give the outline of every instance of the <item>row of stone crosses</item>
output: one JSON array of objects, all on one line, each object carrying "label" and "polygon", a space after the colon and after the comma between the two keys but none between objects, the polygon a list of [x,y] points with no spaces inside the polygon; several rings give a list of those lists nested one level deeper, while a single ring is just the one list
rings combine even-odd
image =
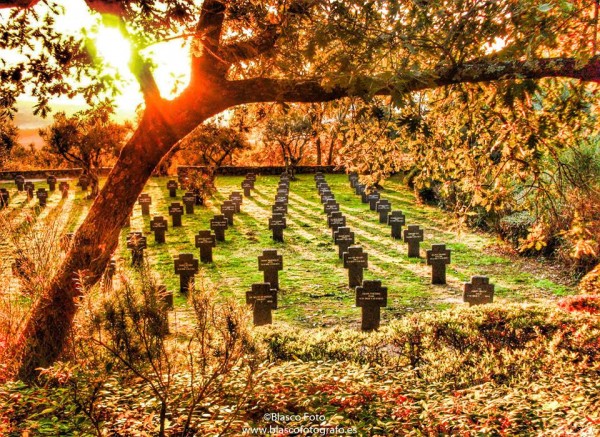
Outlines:
[{"label": "row of stone crosses", "polygon": [[[200,254],[200,262],[205,263],[213,263],[213,250],[217,242],[225,241],[225,231],[234,224],[234,214],[240,212],[243,198],[240,192],[233,192],[222,204],[220,208],[222,213],[214,216],[210,221],[210,230],[200,230],[195,237],[195,247],[199,248]],[[180,278],[180,293],[186,295],[199,269],[199,263],[192,253],[182,253],[174,261],[175,272]],[[147,239],[141,231],[129,232],[127,239],[127,247],[131,252],[131,266],[138,268],[144,264],[144,251],[147,247]],[[169,206],[169,214],[172,218],[172,227],[182,227],[182,217],[185,209],[185,214],[194,214],[194,206],[196,202],[196,194],[192,192],[187,192],[182,196],[183,206],[176,201]],[[155,242],[160,245],[166,241],[165,235],[168,229],[168,221],[162,216],[154,216],[150,222],[150,229],[154,234]],[[142,210],[142,215],[150,215],[151,198],[147,193],[143,193],[137,198]],[[250,197],[256,178],[255,174],[249,173],[242,184],[245,196]],[[178,182],[174,180],[168,180],[167,185],[171,199],[177,197]],[[131,228],[131,220],[127,225]]]},{"label": "row of stone crosses", "polygon": [[[382,199],[379,192],[373,187],[367,190],[366,185],[359,182],[359,176],[355,173],[349,173],[349,179],[350,185],[361,198],[362,203],[368,203],[371,210],[379,213],[379,222],[388,224],[391,229],[391,238],[403,240],[408,244],[408,257],[420,258],[420,244],[424,239],[424,231],[417,225],[410,225],[402,232],[402,227],[406,222],[405,214],[398,210],[392,211],[391,203],[387,199]],[[493,303],[494,285],[489,283],[489,278],[484,276],[472,276],[471,281],[463,284],[463,301],[469,303],[469,306],[489,303]],[[432,248],[426,251],[426,261],[432,268],[432,284],[446,284],[446,265],[450,264],[451,254],[444,244],[432,244]]]},{"label": "row of stone crosses", "polygon": [[[36,190],[33,181],[26,181],[23,175],[18,174],[14,179],[15,184],[18,192],[26,192],[28,201],[33,199],[34,193],[38,200],[39,206],[43,208],[47,205],[47,200],[50,192],[56,191],[56,186],[59,180],[53,175],[47,175],[46,182],[50,190],[48,190],[42,187]],[[5,188],[0,188],[0,210],[8,206],[10,201],[10,192]],[[68,182],[63,180],[59,183],[58,187],[63,199],[68,197],[68,193],[70,187]],[[80,185],[83,191],[87,191],[90,182],[88,176],[82,175],[79,179],[78,185]]]},{"label": "row of stone crosses", "polygon": [[[263,251],[262,255],[258,257],[258,269],[263,272],[263,283],[255,283],[251,285],[251,290],[246,292],[246,304],[252,306],[253,314],[253,322],[255,326],[259,326],[272,323],[272,310],[277,310],[279,285],[279,271],[283,269],[283,256],[278,254],[276,249],[268,249]],[[286,227],[286,216],[288,212],[289,192],[290,177],[288,173],[284,172],[280,177],[272,209],[272,215],[269,219],[269,228],[272,232],[272,240],[278,242],[283,242],[283,231]]]},{"label": "row of stone crosses", "polygon": [[[380,307],[387,305],[387,289],[381,286],[381,281],[363,281],[363,269],[368,267],[368,256],[360,246],[354,246],[354,234],[346,225],[346,221],[323,174],[317,172],[315,179],[327,219],[340,258],[344,260],[344,267],[348,269],[349,287],[356,288],[356,305],[362,308],[362,330],[378,329],[380,322]],[[391,237],[408,242],[408,257],[419,257],[424,234],[419,226],[409,225],[402,233],[405,217],[401,211],[392,211],[391,204],[388,200],[382,199],[379,192],[367,189],[365,185],[359,183],[358,176],[354,173],[349,175],[350,185],[370,208],[378,213],[380,223],[387,223],[391,228]],[[274,250],[265,250],[259,258],[259,270],[264,271],[264,283],[252,284],[252,291],[247,292],[246,302],[253,307],[255,325],[261,325],[272,321],[271,310],[277,308],[278,273],[283,267],[282,257]],[[233,192],[221,206],[222,215],[215,215],[210,222],[210,230],[201,230],[195,237],[195,246],[200,249],[200,260],[204,263],[212,263],[212,248],[216,246],[216,241],[225,241],[225,230],[233,224],[233,215],[240,211],[243,196],[238,192]],[[274,241],[283,242],[283,231],[286,227],[289,187],[289,176],[285,172],[280,178],[269,224]],[[464,284],[464,300],[472,305],[492,302],[494,287],[486,277],[474,276],[470,283]],[[427,252],[427,264],[432,266],[432,284],[446,284],[446,265],[450,263],[450,251],[442,244],[435,244]],[[180,277],[180,292],[186,295],[198,269],[198,261],[190,253],[180,255],[175,261],[175,271]],[[130,232],[126,246],[132,251],[132,266],[142,266],[147,242],[142,232]],[[168,225],[163,216],[155,216],[150,223],[150,228],[154,233],[156,243],[164,243]],[[168,208],[175,228],[183,225],[181,219],[184,208],[178,203],[174,203]],[[18,191],[27,191],[29,199],[33,197],[34,186],[31,181],[26,182],[21,174],[14,178]],[[191,192],[186,192],[182,197],[186,214],[193,214],[197,196]],[[245,196],[250,197],[257,177],[251,172],[241,184]],[[144,193],[138,199],[143,215],[149,215],[152,201],[149,195]],[[178,183],[171,179],[167,184],[170,197],[177,197]],[[8,203],[8,191],[3,188],[0,192],[0,203],[4,208]],[[51,192],[55,191],[57,180],[52,174],[46,179]],[[88,189],[89,179],[83,174],[78,183],[84,191]],[[47,197],[43,188],[37,191],[41,206],[45,206]],[[68,182],[64,181],[59,184],[64,197],[68,196]],[[115,269],[115,264],[112,260],[106,274]]]},{"label": "row of stone crosses", "polygon": [[[315,181],[334,241],[338,248],[338,256],[344,261],[344,268],[348,269],[348,286],[355,289],[356,306],[361,308],[361,328],[364,332],[379,329],[381,316],[380,308],[387,306],[387,287],[382,287],[380,280],[363,280],[363,269],[368,268],[368,254],[364,253],[362,247],[355,245],[354,233],[346,225],[346,217],[340,212],[340,207],[322,173],[316,173]],[[263,252],[263,258],[259,257],[259,268],[265,272],[265,283],[252,284],[252,291],[247,292],[246,301],[253,306],[255,325],[272,324],[271,311],[277,308],[278,270],[283,268],[282,258],[273,250]],[[374,191],[366,192],[366,186],[359,183],[357,174],[351,174],[349,178],[351,186],[362,198],[363,203],[369,203],[370,209],[379,212],[379,222],[390,225],[393,238],[402,239],[402,234],[409,247],[408,257],[420,257],[420,244],[423,240],[424,232],[417,226],[410,226],[402,233],[402,227],[405,223],[405,217],[401,211],[392,211],[390,202],[381,198],[379,193]],[[470,283],[464,284],[464,300],[471,305],[492,302],[494,287],[485,276],[474,276]],[[450,251],[442,244],[438,245],[434,244],[427,252],[427,264],[432,266],[432,284],[446,284],[446,265],[450,263]],[[273,205],[273,216],[268,223],[273,232],[273,240],[283,241],[282,231],[285,226],[285,214],[287,210],[287,193],[289,189],[289,181],[280,181],[277,196],[286,196],[280,200],[286,206],[276,213]],[[278,226],[276,230],[274,223]]]},{"label": "row of stone crosses", "polygon": [[[272,322],[271,309],[277,308],[278,273],[283,267],[282,256],[277,254],[277,250],[264,250],[262,256],[258,256],[259,268],[264,274],[264,283],[252,284],[252,291],[247,292],[247,304],[252,305],[254,314],[254,324],[261,325]],[[233,214],[241,211],[242,197],[239,192],[233,192],[221,207],[222,215],[215,215],[211,222],[211,229],[215,234],[208,230],[201,230],[195,237],[195,246],[200,249],[200,261],[204,263],[212,263],[212,248],[216,246],[216,242],[225,240],[224,230],[233,225]],[[182,253],[174,261],[174,270],[180,279],[180,293],[186,295],[194,282],[195,276],[199,271],[199,261],[190,253]],[[281,220],[281,215],[287,213],[287,207],[289,188],[289,179],[287,175],[282,175],[273,211],[274,218],[269,219],[270,227],[273,227],[273,237],[275,241],[283,241],[282,231],[274,220]],[[130,232],[127,239],[127,248],[132,252],[132,266],[140,268],[144,262],[144,251],[147,247],[147,240],[142,232]],[[164,235],[168,226],[167,221],[162,216],[156,216],[150,222],[151,230],[155,232],[155,243],[165,243]],[[250,197],[256,180],[256,174],[249,173],[242,183],[245,197]],[[138,201],[142,208],[142,215],[149,215],[149,207],[151,200],[147,194],[141,194]],[[183,210],[180,205],[176,214],[172,213],[174,209],[172,204],[169,209],[173,219],[173,227],[181,226],[181,217]],[[172,180],[167,183],[170,197],[177,197],[178,183]],[[173,295],[168,293],[165,286],[161,286],[161,290],[164,295],[168,306],[173,306]],[[189,202],[183,202],[191,207],[186,209],[186,213],[194,214],[192,199],[193,193],[186,193],[183,198],[190,197]],[[282,204],[284,208],[280,209]]]}]

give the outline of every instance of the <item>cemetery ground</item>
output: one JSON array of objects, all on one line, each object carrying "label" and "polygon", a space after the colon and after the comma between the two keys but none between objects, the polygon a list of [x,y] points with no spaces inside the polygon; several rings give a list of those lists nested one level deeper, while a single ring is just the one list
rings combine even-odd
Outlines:
[{"label": "cemetery ground", "polygon": [[[425,240],[421,245],[421,259],[407,258],[406,243],[391,238],[389,226],[379,223],[377,215],[352,192],[345,175],[329,175],[327,179],[347,220],[347,224],[356,234],[356,244],[369,254],[369,267],[364,274],[365,279],[380,279],[389,289],[390,304],[383,312],[384,323],[407,313],[462,305],[462,283],[478,273],[489,276],[496,287],[494,300],[501,302],[543,302],[574,293],[574,287],[569,285],[568,277],[552,274],[552,264],[508,255],[496,237],[457,228],[454,219],[437,208],[415,202],[414,194],[392,179],[386,183],[383,197],[391,201],[394,210],[399,209],[405,213],[407,224],[419,224],[425,231]],[[320,200],[311,175],[300,175],[290,186],[289,207],[283,243],[273,242],[268,226],[272,203],[277,187],[277,176],[263,176],[259,178],[250,198],[244,197],[241,213],[235,215],[234,224],[225,232],[226,240],[213,249],[214,264],[203,264],[198,279],[224,296],[231,296],[242,299],[252,283],[262,282],[262,274],[257,267],[257,258],[264,249],[273,248],[283,255],[284,268],[280,273],[281,294],[278,309],[273,316],[276,321],[302,327],[357,326],[360,318],[358,309],[354,307],[354,292],[347,287],[347,272],[337,254]],[[119,268],[129,268],[131,256],[125,244],[128,231],[143,231],[149,243],[144,255],[151,269],[174,294],[179,308],[186,299],[177,292],[180,278],[173,271],[173,258],[182,253],[192,253],[198,259],[198,250],[194,246],[194,235],[200,230],[209,229],[209,220],[219,212],[220,205],[232,191],[238,191],[243,177],[222,177],[218,179],[218,193],[203,206],[196,206],[193,214],[183,214],[183,227],[173,228],[167,207],[173,202],[181,202],[183,191],[179,189],[177,198],[170,198],[166,184],[169,178],[152,178],[144,192],[151,196],[150,215],[143,216],[139,204],[134,208],[130,228],[124,228],[116,258]],[[72,232],[84,217],[91,203],[80,189],[72,187],[69,199],[62,201],[57,191],[49,200],[49,206],[38,212],[32,207],[37,201],[28,202],[24,193],[13,199],[8,214],[18,223],[36,215],[39,222],[52,222],[52,227],[62,227],[63,232]],[[430,267],[426,266],[424,252],[432,243],[445,243],[452,251],[452,262],[448,267],[448,285],[432,286],[430,282]],[[150,228],[150,219],[159,214],[169,221],[165,244],[156,244]],[[12,281],[9,266],[12,260],[6,240],[2,245],[3,282]],[[15,185],[5,184],[13,190]]]},{"label": "cemetery ground", "polygon": [[[251,198],[244,197],[240,212],[213,251],[214,264],[201,264],[197,285],[242,303],[252,283],[263,282],[256,260],[265,248],[276,249],[283,256],[278,307],[273,313],[273,325],[252,330],[262,362],[251,371],[256,377],[246,392],[247,379],[239,369],[218,390],[207,395],[191,422],[195,435],[214,435],[226,428],[225,435],[275,435],[284,428],[314,427],[313,435],[322,435],[324,429],[359,435],[595,435],[600,429],[600,391],[598,384],[600,349],[600,322],[596,313],[563,311],[556,303],[562,297],[576,293],[568,277],[555,274],[553,264],[509,255],[496,237],[455,227],[453,218],[433,206],[416,204],[413,194],[392,178],[381,195],[405,213],[407,224],[419,224],[425,231],[420,260],[406,257],[406,243],[390,238],[390,229],[352,192],[345,175],[327,175],[327,179],[357,241],[370,258],[364,279],[379,279],[388,289],[388,305],[382,309],[382,328],[374,333],[360,333],[360,309],[355,307],[354,293],[347,287],[348,277],[334,245],[312,175],[302,175],[290,183],[289,206],[283,244],[273,242],[267,225],[279,177],[259,176]],[[26,429],[34,435],[93,435],[99,426],[108,435],[156,435],[159,401],[140,378],[106,377],[95,411],[89,412],[73,394],[73,384],[57,370],[39,388],[11,382],[0,387],[0,428],[16,434]],[[119,272],[135,277],[125,239],[128,231],[144,231],[148,244],[145,254],[148,267],[175,295],[175,306],[169,317],[171,334],[189,329],[193,311],[185,297],[179,295],[179,277],[174,273],[173,258],[183,252],[198,255],[193,236],[205,228],[229,193],[239,190],[243,177],[222,177],[217,180],[218,193],[204,206],[196,206],[194,214],[183,214],[181,228],[172,228],[167,206],[181,200],[181,189],[176,200],[169,197],[166,178],[152,178],[145,191],[152,199],[149,216],[142,216],[139,204],[135,207],[130,227],[123,230],[116,258]],[[69,199],[61,200],[58,191],[49,197],[47,207],[37,211],[22,193],[12,197],[6,215],[17,229],[22,223],[50,223],[60,234],[75,230],[91,203],[73,183]],[[462,302],[462,284],[474,275],[487,275],[496,287],[493,304],[470,308]],[[452,251],[452,262],[447,269],[448,285],[430,285],[430,269],[424,261],[424,251],[434,243],[445,243]],[[167,435],[181,435],[187,410],[184,395],[176,395],[169,406]],[[19,285],[10,273],[11,251],[7,240],[0,242],[2,282],[11,290]],[[157,214],[169,219],[166,243],[156,244],[148,222]],[[174,391],[185,386],[186,377],[177,376]],[[14,195],[14,184],[5,184]]]}]

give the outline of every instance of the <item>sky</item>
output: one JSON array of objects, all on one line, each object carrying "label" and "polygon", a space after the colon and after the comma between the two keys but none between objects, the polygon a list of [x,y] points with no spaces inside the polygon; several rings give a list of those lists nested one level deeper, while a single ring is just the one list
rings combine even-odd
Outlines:
[{"label": "sky", "polygon": [[[142,101],[138,85],[128,67],[131,51],[129,43],[116,28],[107,27],[102,24],[99,15],[91,12],[83,0],[64,0],[60,3],[65,7],[64,15],[57,17],[56,26],[62,33],[76,35],[83,29],[93,33],[98,53],[109,66],[107,73],[119,74],[124,80],[121,89],[122,94],[115,99],[118,119],[132,119],[135,115],[135,110]],[[189,81],[189,49],[180,39],[158,44],[144,50],[142,54],[151,58],[156,67],[154,73],[162,95],[167,98],[175,97],[174,88],[176,81],[184,85]],[[24,132],[24,136],[31,137],[32,132],[52,122],[52,115],[45,119],[33,115],[32,110],[34,99],[30,96],[24,95],[19,100],[16,122]],[[71,113],[84,108],[86,104],[82,98],[70,99],[62,97],[51,101],[51,107],[56,111],[62,110]],[[4,60],[18,59],[19,54],[0,50],[0,55]],[[43,14],[44,6],[40,3],[36,8]],[[3,10],[2,15],[8,14],[8,10]]]}]

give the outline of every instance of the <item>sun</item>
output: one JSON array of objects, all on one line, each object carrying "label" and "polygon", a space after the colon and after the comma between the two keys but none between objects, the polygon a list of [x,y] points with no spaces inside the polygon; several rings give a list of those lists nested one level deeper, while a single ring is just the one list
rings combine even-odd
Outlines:
[{"label": "sun", "polygon": [[131,57],[131,44],[116,28],[100,27],[95,36],[95,43],[98,55],[108,64],[122,74],[126,71],[129,71],[129,64]]},{"label": "sun", "polygon": [[[142,101],[142,97],[136,80],[130,70],[129,64],[131,60],[132,50],[130,42],[115,28],[100,26],[94,37],[97,53],[106,65],[108,74],[112,70],[121,78],[122,82],[120,89],[121,93],[115,100],[117,107],[121,110],[127,112],[133,112]],[[181,41],[170,41],[168,42],[155,44],[142,51],[142,55],[151,60],[154,66],[153,73],[162,96],[168,99],[176,97],[189,82],[190,68],[190,55],[188,45]]]}]

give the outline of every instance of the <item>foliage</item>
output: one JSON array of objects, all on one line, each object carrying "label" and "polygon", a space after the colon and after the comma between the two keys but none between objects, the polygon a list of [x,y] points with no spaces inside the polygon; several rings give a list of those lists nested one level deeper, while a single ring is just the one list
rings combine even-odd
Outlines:
[{"label": "foliage", "polygon": [[129,132],[130,126],[119,124],[111,120],[114,109],[106,103],[95,107],[81,111],[72,116],[68,117],[63,113],[56,113],[53,124],[47,128],[40,130],[40,134],[46,142],[46,150],[61,157],[72,164],[82,167],[84,174],[90,176],[91,194],[93,198],[98,192],[98,176],[99,169],[117,155]]},{"label": "foliage", "polygon": [[308,108],[305,110],[300,106],[290,106],[286,105],[274,109],[269,117],[265,119],[265,124],[262,141],[267,144],[272,144],[271,148],[279,148],[283,162],[292,179],[295,179],[295,169],[307,155],[310,147],[314,145],[317,135]]},{"label": "foliage", "polygon": [[19,131],[18,128],[10,118],[5,115],[0,115],[0,169],[4,166],[5,161],[10,157],[11,152],[17,144],[18,134]]},{"label": "foliage", "polygon": [[196,129],[177,146],[176,151],[178,159],[187,165],[196,166],[205,166],[205,171],[213,180],[216,176],[217,170],[227,162],[232,163],[237,155],[249,147],[246,137],[245,126],[240,126],[234,127],[220,126],[215,123],[205,123]]},{"label": "foliage", "polygon": [[196,194],[197,204],[204,204],[204,201],[212,196],[217,190],[215,183],[215,176],[201,169],[189,169],[186,174],[184,181],[184,188]]},{"label": "foliage", "polygon": [[[354,428],[359,435],[468,435],[579,434],[596,432],[600,416],[597,377],[600,346],[600,322],[597,315],[568,312],[539,305],[487,306],[406,316],[371,334],[342,329],[319,329],[301,330],[277,326],[265,327],[255,331],[256,340],[267,348],[271,359],[260,368],[261,376],[250,396],[242,401],[240,414],[227,431],[232,435],[240,435],[245,426],[310,426]],[[11,401],[0,403],[0,418],[15,417],[21,422],[3,421],[4,430],[33,430],[37,423],[52,423],[77,436],[92,425],[75,406],[60,381],[55,379],[53,383],[31,388],[19,383],[0,385],[0,398]],[[104,377],[102,407],[106,412],[105,431],[123,433],[153,429],[147,426],[153,394],[144,390],[133,380]],[[195,431],[205,435],[216,434],[222,422],[198,419]],[[205,415],[224,410],[231,397],[210,398]],[[245,376],[234,373],[232,383],[222,386],[223,392],[234,397]],[[293,416],[291,420],[263,419],[266,412]],[[169,435],[179,435],[180,428],[173,426]],[[73,411],[70,421],[62,411]],[[43,410],[41,399],[46,399],[47,411]],[[184,382],[179,374],[174,385]],[[305,416],[324,415],[325,419]]]},{"label": "foliage", "polygon": [[[238,394],[238,403],[252,386],[252,375],[254,346],[247,329],[245,309],[230,301],[217,302],[214,290],[190,287],[189,301],[193,317],[189,328],[171,333],[166,302],[155,279],[147,266],[140,271],[140,277],[133,281],[123,274],[119,278],[120,286],[110,293],[89,298],[78,327],[79,345],[70,359],[79,366],[80,373],[71,380],[73,394],[90,407],[86,413],[96,428],[100,429],[112,414],[102,402],[101,392],[115,390],[108,396],[116,396],[120,385],[130,386],[132,390],[151,394],[155,399],[146,406],[153,412],[151,418],[140,425],[160,436],[177,432],[190,436],[197,421],[198,410],[203,409],[206,402],[222,399],[223,389],[234,375],[247,385]],[[238,409],[234,403],[228,415],[222,413],[224,430]],[[113,378],[108,383],[116,386],[105,386],[106,378],[103,373]],[[112,423],[113,431],[118,432],[120,424]]]},{"label": "foliage", "polygon": [[72,166],[61,157],[43,148],[36,147],[34,144],[30,143],[29,145],[25,146],[17,144],[12,150],[9,158],[5,163],[5,169],[10,170],[23,171],[27,170],[54,169],[67,168]]},{"label": "foliage", "polygon": [[565,298],[561,299],[557,305],[567,311],[574,312],[579,312],[583,311],[592,314],[600,314],[600,296],[580,295],[576,296],[572,296]]},{"label": "foliage", "polygon": [[598,265],[585,275],[580,282],[578,288],[581,293],[586,294],[600,294],[600,265]]}]

